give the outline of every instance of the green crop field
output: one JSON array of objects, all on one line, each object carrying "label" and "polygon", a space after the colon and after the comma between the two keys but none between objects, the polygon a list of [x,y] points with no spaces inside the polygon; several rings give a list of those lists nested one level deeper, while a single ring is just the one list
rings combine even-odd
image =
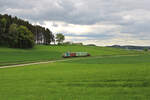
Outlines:
[{"label": "green crop field", "polygon": [[68,51],[73,52],[89,52],[92,56],[96,56],[113,55],[118,55],[135,54],[143,53],[145,52],[131,51],[123,50],[119,49],[103,47],[99,47],[83,46],[36,46],[35,48],[31,49],[24,50],[22,49],[15,49],[0,47],[0,66],[7,65],[17,64],[24,63],[34,62],[41,61],[54,60],[58,59],[62,59],[62,55],[63,53]]},{"label": "green crop field", "polygon": [[26,66],[22,67],[6,68],[0,69],[0,100],[150,100],[150,54],[148,51],[147,53],[140,51],[129,51],[118,49],[99,47],[74,46],[73,46],[37,46],[33,49],[29,50],[25,50],[5,48],[0,47],[0,63],[5,61],[7,65],[17,61],[29,61],[48,60],[61,59],[61,54],[67,50],[72,51],[86,51],[91,53],[93,57],[89,57],[72,59],[68,61],[64,61],[45,64],[31,65]]},{"label": "green crop field", "polygon": [[61,62],[46,64],[36,65],[21,67],[14,68],[0,69],[0,96],[1,100],[59,100],[149,100],[150,98],[150,68],[150,55],[142,55],[140,56],[126,56],[116,57],[94,58],[89,58],[77,60],[77,59],[70,61]]}]

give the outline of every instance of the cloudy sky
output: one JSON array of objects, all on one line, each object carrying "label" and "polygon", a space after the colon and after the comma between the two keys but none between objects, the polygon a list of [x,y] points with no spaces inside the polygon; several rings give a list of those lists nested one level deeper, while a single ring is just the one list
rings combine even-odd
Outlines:
[{"label": "cloudy sky", "polygon": [[55,33],[63,33],[66,37],[66,41],[82,42],[85,44],[95,44],[103,46],[106,45],[112,45],[116,44],[121,45],[150,45],[150,0],[0,0],[0,13],[3,14],[7,13],[30,21],[31,23],[35,24],[39,24],[48,28]]}]

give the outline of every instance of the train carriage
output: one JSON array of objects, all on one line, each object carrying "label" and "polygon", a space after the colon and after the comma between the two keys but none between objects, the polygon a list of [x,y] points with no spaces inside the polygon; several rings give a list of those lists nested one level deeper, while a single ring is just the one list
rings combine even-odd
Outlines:
[{"label": "train carriage", "polygon": [[64,59],[65,58],[74,57],[83,57],[90,56],[90,54],[86,52],[67,52],[63,54]]}]

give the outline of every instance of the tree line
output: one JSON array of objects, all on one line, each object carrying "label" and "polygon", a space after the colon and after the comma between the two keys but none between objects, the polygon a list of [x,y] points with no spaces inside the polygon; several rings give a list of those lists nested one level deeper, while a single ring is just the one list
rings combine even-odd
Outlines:
[{"label": "tree line", "polygon": [[[43,44],[48,45],[52,43],[53,42],[55,43],[55,37],[53,33],[47,28],[43,27],[39,25],[33,25],[31,24],[27,21],[20,19],[16,17],[12,17],[11,15],[6,15],[8,14],[2,15],[0,13],[0,45],[9,46],[9,47],[18,48],[31,48],[36,44]],[[57,39],[56,41],[59,43],[63,42],[64,38],[63,34],[57,34],[56,39]]]}]

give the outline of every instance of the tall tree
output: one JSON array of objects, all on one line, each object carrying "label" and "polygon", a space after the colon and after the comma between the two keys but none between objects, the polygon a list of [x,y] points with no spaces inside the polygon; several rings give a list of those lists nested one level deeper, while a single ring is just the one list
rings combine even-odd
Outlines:
[{"label": "tall tree", "polygon": [[21,48],[32,48],[34,45],[34,38],[33,34],[30,30],[29,31],[27,27],[23,26],[19,26],[17,29],[18,35],[18,47]]},{"label": "tall tree", "polygon": [[65,41],[65,36],[63,34],[59,33],[60,34],[56,34],[56,40],[58,43],[59,44],[63,43],[64,39]]},{"label": "tall tree", "polygon": [[0,44],[6,44],[5,41],[7,36],[6,33],[6,28],[7,20],[4,18],[3,17],[0,21]]},{"label": "tall tree", "polygon": [[53,41],[53,35],[51,31],[47,28],[44,33],[44,44],[48,45],[49,44]]},{"label": "tall tree", "polygon": [[10,47],[18,47],[17,43],[18,45],[18,38],[17,25],[16,24],[12,24],[11,26],[10,24],[9,31],[8,43]]},{"label": "tall tree", "polygon": [[51,39],[54,44],[55,44],[55,37],[53,33]]}]

